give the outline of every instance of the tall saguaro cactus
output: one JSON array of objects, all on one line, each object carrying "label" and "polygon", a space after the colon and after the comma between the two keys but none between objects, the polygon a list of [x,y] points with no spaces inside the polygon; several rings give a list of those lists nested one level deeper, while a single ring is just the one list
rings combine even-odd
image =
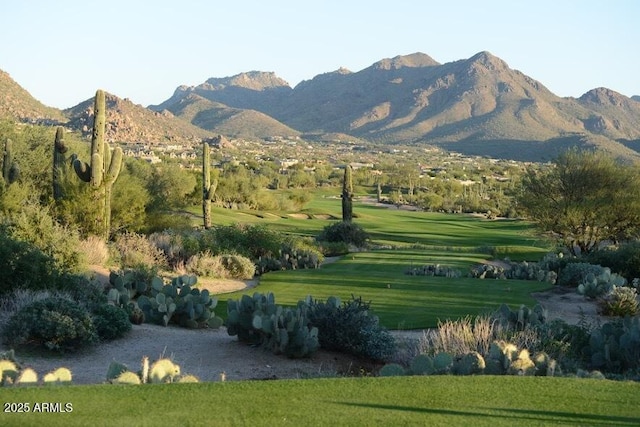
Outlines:
[{"label": "tall saguaro cactus", "polygon": [[11,139],[6,138],[3,153],[3,157],[2,176],[6,184],[10,184],[14,182],[18,179],[19,175],[19,168],[17,164],[13,161],[13,156],[12,143]]},{"label": "tall saguaro cactus", "polygon": [[208,229],[212,226],[211,213],[211,203],[219,182],[215,179],[211,184],[210,169],[210,147],[208,142],[204,141],[203,145],[203,210],[204,228]]},{"label": "tall saguaro cactus", "polygon": [[353,198],[352,175],[352,169],[351,165],[346,165],[345,170],[343,182],[342,197],[342,216],[343,222],[351,222],[353,217],[353,209],[352,202]]},{"label": "tall saguaro cactus", "polygon": [[59,126],[56,130],[54,145],[53,160],[53,197],[56,202],[60,200],[64,197],[62,179],[63,181],[64,172],[66,168],[66,157],[65,155],[68,150],[64,142],[64,128]]},{"label": "tall saguaro cactus", "polygon": [[95,97],[94,110],[94,125],[92,134],[91,155],[90,165],[75,158],[73,163],[75,171],[79,178],[93,187],[95,201],[98,205],[96,223],[98,231],[104,239],[108,239],[110,230],[111,204],[111,197],[112,187],[118,176],[122,165],[123,153],[121,147],[116,147],[112,156],[109,144],[104,141],[106,114],[106,104],[104,91],[98,90]]}]

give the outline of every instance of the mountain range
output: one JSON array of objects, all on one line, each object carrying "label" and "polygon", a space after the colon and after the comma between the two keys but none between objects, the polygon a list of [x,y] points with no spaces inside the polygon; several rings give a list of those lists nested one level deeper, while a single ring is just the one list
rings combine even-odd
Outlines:
[{"label": "mountain range", "polygon": [[[573,145],[602,148],[620,156],[640,160],[640,96],[628,97],[606,88],[596,88],[577,98],[563,98],[552,93],[543,84],[508,66],[506,62],[488,52],[481,52],[469,58],[441,64],[422,52],[381,60],[362,70],[353,72],[343,68],[301,82],[293,88],[272,72],[252,71],[225,78],[211,78],[198,86],[179,86],[170,98],[158,105],[143,107],[110,95],[108,108],[111,140],[141,140],[160,143],[165,141],[196,140],[217,134],[241,138],[263,138],[273,136],[301,136],[307,139],[333,138],[366,140],[378,144],[428,144],[463,153],[526,160],[548,160],[561,150]],[[92,104],[90,100],[62,112],[42,105],[40,111],[28,93],[14,83],[16,87],[0,106],[0,115],[10,115],[21,120],[67,120],[67,126],[81,130],[90,125]],[[0,75],[0,88],[9,87],[6,72]]]}]

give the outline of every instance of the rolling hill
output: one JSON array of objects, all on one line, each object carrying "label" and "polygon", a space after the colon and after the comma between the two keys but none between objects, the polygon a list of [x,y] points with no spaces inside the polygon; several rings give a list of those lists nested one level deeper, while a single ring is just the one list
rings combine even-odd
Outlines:
[{"label": "rolling hill", "polygon": [[[127,99],[122,99],[107,93],[106,98],[107,109],[106,114],[106,139],[111,142],[115,141],[122,142],[145,142],[154,144],[184,142],[196,142],[204,138],[209,138],[215,135],[180,119],[167,111],[155,112],[134,103]],[[70,118],[65,126],[89,134],[93,125],[93,97],[63,112]]]},{"label": "rolling hill", "polygon": [[0,118],[2,118],[24,122],[49,124],[53,124],[66,121],[65,116],[60,110],[46,106],[37,100],[27,91],[14,81],[8,73],[0,70]]}]

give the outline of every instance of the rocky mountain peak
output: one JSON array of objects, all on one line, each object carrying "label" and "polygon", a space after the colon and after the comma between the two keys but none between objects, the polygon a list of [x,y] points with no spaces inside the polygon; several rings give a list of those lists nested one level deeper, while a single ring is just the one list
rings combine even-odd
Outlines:
[{"label": "rocky mountain peak", "polygon": [[486,69],[490,71],[497,71],[504,70],[509,68],[506,62],[487,51],[483,51],[476,54],[466,61],[473,67],[481,67]]},{"label": "rocky mountain peak", "polygon": [[399,55],[392,58],[386,58],[374,63],[372,67],[379,70],[384,70],[399,69],[405,67],[415,68],[435,66],[440,65],[440,64],[428,55],[419,52],[407,55]]},{"label": "rocky mountain peak", "polygon": [[608,88],[600,87],[591,90],[582,95],[579,99],[580,101],[592,103],[598,105],[606,106],[604,105],[623,106],[627,99],[625,96]]},{"label": "rocky mountain peak", "polygon": [[223,89],[227,87],[237,87],[259,91],[275,88],[284,87],[290,87],[287,81],[280,78],[273,72],[251,71],[249,72],[244,72],[230,77],[220,78],[209,78],[202,86],[207,84],[207,89],[214,90]]}]

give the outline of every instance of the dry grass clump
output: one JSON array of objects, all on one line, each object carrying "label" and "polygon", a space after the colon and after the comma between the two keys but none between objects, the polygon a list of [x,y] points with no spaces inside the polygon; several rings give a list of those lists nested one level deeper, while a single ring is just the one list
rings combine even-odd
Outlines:
[{"label": "dry grass clump", "polygon": [[109,259],[109,250],[107,245],[104,240],[96,236],[89,236],[85,239],[80,240],[79,247],[80,252],[84,254],[85,260],[89,265],[105,265]]}]

